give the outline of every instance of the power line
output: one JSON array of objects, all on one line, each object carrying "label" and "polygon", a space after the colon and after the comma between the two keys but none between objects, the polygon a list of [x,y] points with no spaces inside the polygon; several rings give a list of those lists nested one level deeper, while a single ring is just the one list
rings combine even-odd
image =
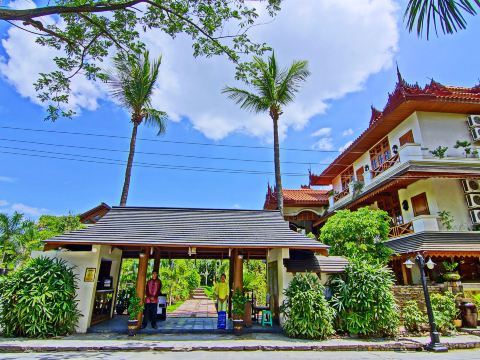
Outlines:
[{"label": "power line", "polygon": [[[272,160],[263,160],[251,159],[237,158],[219,157],[215,157],[192,155],[169,153],[148,152],[138,151],[136,149],[135,154],[178,157],[185,158],[199,159],[214,160],[237,161],[244,162],[267,163],[272,163]],[[5,141],[10,142],[31,144],[36,145],[40,145],[78,149],[100,151],[128,153],[129,150],[106,148],[91,147],[83,146],[60,144],[49,143],[30,141],[14,139],[0,138],[0,141]],[[282,161],[283,164],[313,165],[329,165],[329,163],[319,163],[314,161],[308,162]]]},{"label": "power line", "polygon": [[[82,154],[74,154],[57,152],[53,152],[35,149],[29,149],[4,146],[0,146],[0,148],[11,150],[22,151],[35,152],[35,154],[26,154],[8,151],[2,151],[2,153],[7,154],[20,155],[38,157],[65,160],[80,161],[84,162],[110,164],[125,166],[127,161],[116,159],[92,156],[86,156]],[[221,173],[243,174],[260,175],[274,175],[274,172],[268,172],[255,170],[241,169],[217,168],[191,166],[187,166],[164,164],[137,162],[133,161],[133,165],[137,167],[143,167],[165,169],[176,170],[195,171]],[[308,176],[308,174],[300,173],[284,173],[285,176]],[[70,157],[82,157],[83,159],[70,158]],[[68,156],[69,158],[61,157],[56,155]],[[47,155],[40,155],[36,153],[49,154]]]},{"label": "power line", "polygon": [[[223,144],[219,144],[196,142],[177,141],[169,140],[145,138],[137,138],[138,141],[142,141],[159,142],[176,144],[191,145],[201,146],[224,147],[236,148],[259,149],[267,149],[271,150],[273,148],[270,146],[263,146],[241,145]],[[35,132],[52,133],[72,135],[90,136],[99,137],[122,139],[130,139],[130,137],[125,136],[102,134],[89,133],[77,132],[72,132],[53,130],[38,129],[14,127],[6,126],[0,126],[0,128],[4,129]],[[281,148],[281,150],[288,151],[310,152],[317,153],[334,153],[339,154],[339,152],[335,150],[321,150],[311,149],[289,148]],[[364,153],[362,152],[351,152],[354,153]]]}]

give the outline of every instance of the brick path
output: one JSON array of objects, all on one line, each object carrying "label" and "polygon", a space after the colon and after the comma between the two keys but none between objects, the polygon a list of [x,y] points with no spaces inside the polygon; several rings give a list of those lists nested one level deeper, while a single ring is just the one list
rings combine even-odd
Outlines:
[{"label": "brick path", "polygon": [[168,313],[168,317],[181,317],[212,318],[216,318],[217,314],[215,306],[214,301],[208,298],[202,288],[199,288],[194,291],[192,299],[186,301],[175,310],[172,312]]}]

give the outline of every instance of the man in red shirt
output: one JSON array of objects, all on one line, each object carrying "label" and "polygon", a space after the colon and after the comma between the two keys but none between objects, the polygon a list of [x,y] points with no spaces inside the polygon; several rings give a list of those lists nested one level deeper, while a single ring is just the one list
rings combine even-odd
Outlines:
[{"label": "man in red shirt", "polygon": [[162,286],[161,282],[158,278],[158,274],[155,270],[152,273],[152,278],[147,282],[145,294],[146,294],[145,302],[145,306],[142,327],[143,328],[147,327],[148,319],[150,319],[152,326],[155,330],[157,327],[156,322],[157,314],[158,298],[161,292],[161,288]]}]

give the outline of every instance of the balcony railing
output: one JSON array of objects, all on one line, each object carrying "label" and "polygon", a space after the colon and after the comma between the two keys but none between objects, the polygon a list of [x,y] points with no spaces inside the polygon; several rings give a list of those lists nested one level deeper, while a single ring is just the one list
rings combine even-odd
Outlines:
[{"label": "balcony railing", "polygon": [[386,161],[380,165],[376,168],[371,171],[372,175],[372,178],[374,178],[386,170],[390,168],[400,161],[399,154],[395,154]]},{"label": "balcony railing", "polygon": [[410,221],[410,222],[403,224],[391,227],[390,230],[388,237],[393,238],[408,234],[410,234],[414,233],[413,222],[414,221]]},{"label": "balcony railing", "polygon": [[347,187],[339,193],[335,194],[334,197],[334,202],[336,202],[342,198],[348,195],[349,193],[349,187]]}]

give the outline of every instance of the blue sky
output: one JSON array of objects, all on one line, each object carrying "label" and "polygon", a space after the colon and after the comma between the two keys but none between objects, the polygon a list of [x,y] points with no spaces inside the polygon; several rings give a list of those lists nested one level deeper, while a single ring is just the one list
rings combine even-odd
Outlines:
[{"label": "blue sky", "polygon": [[[310,61],[312,75],[294,107],[286,110],[283,120],[282,147],[317,151],[281,151],[283,173],[306,174],[302,176],[283,176],[284,188],[296,188],[308,182],[308,167],[318,173],[338,153],[338,149],[356,137],[368,124],[371,104],[383,109],[389,91],[393,90],[396,79],[395,61],[399,64],[402,73],[407,81],[423,85],[432,78],[445,84],[467,86],[478,84],[479,74],[478,60],[480,51],[477,46],[480,23],[477,18],[469,18],[468,30],[449,36],[434,37],[427,41],[405,31],[401,18],[406,2],[357,0],[333,7],[326,1],[296,1],[293,9],[291,0],[287,0],[280,18],[253,35],[272,43],[282,62],[287,63],[293,59],[304,58]],[[270,122],[267,116],[258,117],[238,110],[220,94],[221,86],[233,83],[233,67],[222,59],[192,59],[188,39],[169,40],[153,36],[147,39],[153,52],[164,53],[163,71],[155,102],[157,107],[167,110],[172,117],[166,135],[156,138],[154,129],[141,127],[139,137],[161,141],[138,141],[137,151],[155,153],[151,155],[137,153],[135,161],[174,166],[251,170],[270,173],[258,175],[204,171],[186,171],[140,167],[134,167],[128,204],[142,206],[173,206],[257,209],[263,206],[267,183],[274,181],[271,143]],[[35,219],[41,213],[59,214],[83,212],[103,201],[111,205],[118,205],[124,174],[124,166],[51,159],[67,153],[81,155],[83,160],[100,161],[97,157],[127,160],[128,139],[61,134],[52,132],[37,132],[0,128],[0,212],[10,212],[16,209]],[[49,51],[37,49],[30,38],[0,24],[0,74],[0,126],[56,131],[102,134],[129,137],[131,130],[128,114],[109,100],[103,88],[81,82],[76,87],[76,104],[80,114],[71,120],[63,119],[55,123],[44,122],[45,111],[36,101],[30,85],[35,79],[31,77],[48,66]],[[168,143],[161,140],[261,147],[266,148],[236,148]],[[204,159],[168,156],[162,154],[248,159],[266,161],[260,162]],[[311,20],[306,16],[301,24],[288,21],[308,12],[309,6],[315,6],[317,12]],[[117,151],[103,151],[62,147],[58,145],[104,148]],[[58,146],[39,145],[31,142],[54,144]],[[20,156],[11,153],[23,153],[37,156]]]}]

